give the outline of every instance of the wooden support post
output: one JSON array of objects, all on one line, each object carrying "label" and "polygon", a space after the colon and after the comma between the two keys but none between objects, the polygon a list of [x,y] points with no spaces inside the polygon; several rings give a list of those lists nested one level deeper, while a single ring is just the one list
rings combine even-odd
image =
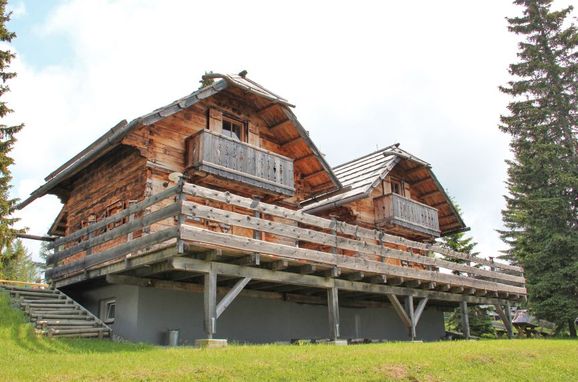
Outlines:
[{"label": "wooden support post", "polygon": [[333,286],[333,287],[327,289],[327,300],[329,320],[329,327],[330,339],[334,341],[338,340],[340,336],[340,326],[339,312],[338,291],[337,287]]},{"label": "wooden support post", "polygon": [[511,312],[511,307],[509,301],[507,301],[504,307],[506,320],[507,322],[505,323],[507,331],[508,337],[509,339],[513,338],[513,328]]},{"label": "wooden support post", "polygon": [[409,334],[411,341],[415,341],[416,337],[416,324],[414,307],[413,296],[412,297],[411,295],[406,297],[405,302],[405,308],[410,322],[409,333]]},{"label": "wooden support post", "polygon": [[208,271],[210,272],[204,274],[204,326],[206,334],[208,339],[212,339],[214,334],[216,331],[216,323],[217,315],[216,308],[217,274],[212,270]]},{"label": "wooden support post", "polygon": [[398,299],[396,295],[392,294],[387,294],[387,297],[392,305],[395,311],[398,315],[402,321],[403,325],[408,328],[412,327],[411,326],[411,322],[409,317],[401,304]]},{"label": "wooden support post", "polygon": [[506,330],[508,338],[512,338],[513,336],[512,320],[510,310],[510,306],[509,301],[507,304],[503,306],[499,304],[495,304],[496,311],[504,324],[504,326]]},{"label": "wooden support post", "polygon": [[468,309],[467,302],[465,301],[461,301],[460,304],[461,315],[462,327],[463,334],[466,340],[471,338],[469,322]]}]

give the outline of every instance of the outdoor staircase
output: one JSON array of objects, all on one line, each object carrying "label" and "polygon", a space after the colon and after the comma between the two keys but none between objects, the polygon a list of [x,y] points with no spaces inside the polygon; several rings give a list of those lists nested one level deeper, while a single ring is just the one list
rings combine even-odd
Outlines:
[{"label": "outdoor staircase", "polygon": [[5,285],[0,285],[0,290],[4,289],[9,293],[13,305],[24,311],[29,319],[35,326],[37,332],[50,337],[81,337],[112,338],[112,330],[102,321],[62,292],[56,289],[36,289]]}]

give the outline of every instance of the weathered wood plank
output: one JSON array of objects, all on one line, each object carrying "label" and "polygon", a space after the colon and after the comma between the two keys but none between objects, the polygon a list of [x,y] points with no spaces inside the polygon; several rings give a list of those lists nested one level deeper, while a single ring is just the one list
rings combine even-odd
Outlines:
[{"label": "weathered wood plank", "polygon": [[[326,219],[305,213],[301,211],[294,211],[280,206],[267,204],[262,202],[256,203],[251,199],[232,194],[228,192],[224,192],[208,189],[200,186],[186,183],[184,187],[184,192],[190,195],[217,201],[252,210],[256,210],[262,213],[294,220],[300,223],[324,229],[330,229],[335,228],[335,224],[332,220]],[[386,234],[380,231],[372,230],[338,221],[337,228],[339,233],[377,241],[383,240],[385,242],[439,253],[443,255],[481,264],[512,271],[522,273],[523,269],[519,267],[495,262],[474,256],[461,253],[436,245],[417,242],[392,235]]]},{"label": "weathered wood plank", "polygon": [[134,213],[140,212],[140,211],[174,195],[179,191],[179,187],[175,186],[168,189],[162,192],[152,196],[138,203],[134,204],[126,209],[116,214],[77,231],[69,235],[54,241],[48,247],[52,249],[83,237],[99,229],[103,228],[112,223],[117,222]]},{"label": "weathered wood plank", "polygon": [[216,318],[219,318],[221,315],[234,300],[251,280],[251,278],[246,277],[239,280],[229,291],[219,302],[216,307]]},{"label": "weathered wood plank", "polygon": [[335,247],[381,257],[399,259],[421,264],[444,268],[489,277],[503,281],[507,281],[523,285],[525,281],[523,277],[499,273],[441,259],[436,259],[425,256],[411,254],[403,251],[385,247],[363,241],[346,238],[295,226],[289,226],[285,224],[210,207],[191,202],[184,202],[183,207],[183,213],[190,216],[207,219],[237,226],[266,232],[308,242]]},{"label": "weathered wood plank", "polygon": [[200,228],[184,225],[180,229],[181,239],[211,245],[243,251],[250,253],[254,252],[293,259],[339,267],[362,272],[371,272],[419,280],[462,285],[473,288],[501,291],[505,291],[517,294],[524,294],[526,289],[507,285],[448,274],[397,266],[367,259],[360,257],[353,257],[328,253],[263,241],[205,230]]},{"label": "weathered wood plank", "polygon": [[178,237],[178,227],[172,227],[161,231],[145,236],[115,247],[103,252],[86,257],[68,264],[56,267],[46,271],[46,277],[53,280],[66,274],[69,273],[87,270],[90,267],[105,262],[122,258],[126,254],[136,251],[151,245],[161,243],[167,240]]},{"label": "weathered wood plank", "polygon": [[104,243],[150,225],[154,223],[165,219],[169,217],[177,215],[180,210],[180,206],[177,204],[173,204],[144,216],[131,222],[115,228],[100,235],[94,237],[68,249],[56,252],[47,258],[47,264],[52,265],[77,253]]}]

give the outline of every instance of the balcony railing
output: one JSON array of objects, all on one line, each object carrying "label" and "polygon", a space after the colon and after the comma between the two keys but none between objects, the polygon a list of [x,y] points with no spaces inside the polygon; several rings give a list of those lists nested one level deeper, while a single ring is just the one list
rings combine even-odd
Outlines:
[{"label": "balcony railing", "polygon": [[[318,273],[326,275],[338,267],[344,276],[355,274],[359,278],[371,278],[376,275],[387,276],[380,281],[397,285],[401,282],[423,284],[435,289],[436,299],[445,299],[449,293],[512,298],[526,295],[525,280],[520,267],[496,262],[472,255],[457,252],[438,245],[418,242],[338,221],[323,218],[233,194],[186,183],[165,190],[133,205],[120,212],[54,241],[49,246],[56,251],[47,258],[48,269],[45,276],[57,286],[103,276],[108,272],[116,272],[144,267],[148,264],[186,255],[202,255],[219,248],[218,262],[233,264],[256,254],[261,257],[262,267],[270,269],[274,264],[285,261],[282,269],[295,273],[306,264],[314,265]],[[315,277],[296,273],[283,279],[288,283],[304,284],[303,279]],[[352,284],[352,280],[334,280],[345,289]],[[396,293],[400,288],[387,286],[387,293]],[[466,260],[464,264],[453,262],[454,259]],[[323,276],[322,285],[328,285],[327,279]],[[418,255],[419,251],[433,256]],[[331,277],[341,277],[340,271]],[[385,288],[374,284],[371,288]]]},{"label": "balcony railing", "polygon": [[294,194],[294,184],[293,163],[291,159],[239,141],[204,130],[188,138],[186,144],[187,149],[186,160],[186,167],[200,171],[277,193],[290,196]]},{"label": "balcony railing", "polygon": [[437,209],[407,198],[397,194],[392,193],[375,199],[375,212],[378,225],[395,225],[437,237],[440,236],[438,213]]}]

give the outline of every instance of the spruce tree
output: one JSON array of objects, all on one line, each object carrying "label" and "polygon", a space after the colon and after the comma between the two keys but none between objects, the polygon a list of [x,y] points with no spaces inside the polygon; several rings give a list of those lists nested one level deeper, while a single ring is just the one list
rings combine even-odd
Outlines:
[{"label": "spruce tree", "polygon": [[578,34],[575,26],[567,19],[573,7],[557,11],[551,10],[551,0],[517,0],[513,2],[523,7],[523,16],[508,19],[510,31],[520,36],[522,40],[519,44],[518,61],[508,67],[513,80],[499,89],[511,97],[507,115],[502,115],[500,129],[511,136],[510,148],[515,158],[508,163],[506,208],[502,213],[506,229],[500,232],[502,238],[509,246],[508,254],[516,259],[525,269],[529,299],[529,306],[536,316],[568,327],[571,335],[576,336],[575,320],[578,315],[578,153],[577,126]]},{"label": "spruce tree", "polygon": [[3,250],[2,255],[0,258],[0,278],[11,280],[30,282],[36,281],[38,274],[38,270],[29,253],[28,253],[21,240],[15,240]]},{"label": "spruce tree", "polygon": [[[15,134],[21,130],[23,125],[8,126],[4,124],[0,123],[0,251],[8,247],[11,242],[14,238],[16,232],[13,227],[16,220],[11,214],[18,200],[10,198],[9,192],[12,178],[10,170],[13,160],[9,155],[16,141]],[[9,49],[0,50],[0,120],[12,111],[2,98],[9,90],[7,82],[16,76],[16,73],[9,71],[9,66],[15,54]],[[6,13],[7,0],[0,0],[0,41],[10,43],[15,36],[15,33],[9,31],[6,27],[6,23],[10,20],[10,13]]]}]

